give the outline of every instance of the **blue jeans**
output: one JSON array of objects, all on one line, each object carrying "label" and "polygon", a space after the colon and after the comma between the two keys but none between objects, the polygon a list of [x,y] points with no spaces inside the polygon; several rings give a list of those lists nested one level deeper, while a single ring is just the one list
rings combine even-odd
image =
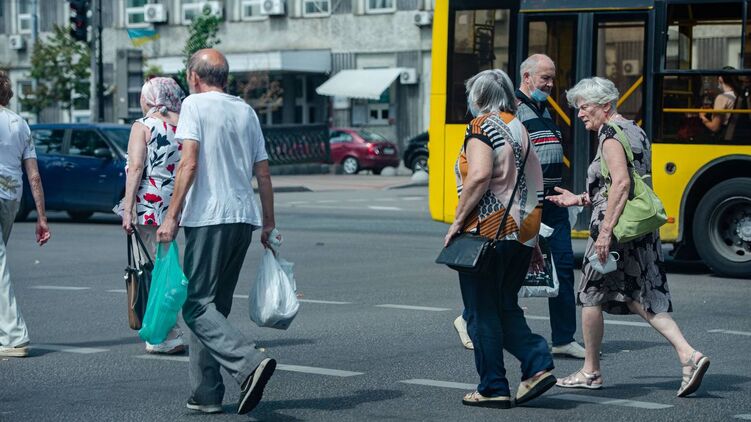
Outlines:
[{"label": "blue jeans", "polygon": [[553,346],[559,346],[568,344],[574,341],[574,334],[576,330],[576,308],[574,288],[574,263],[571,239],[571,230],[567,208],[559,207],[545,199],[543,203],[542,222],[554,229],[554,233],[548,240],[560,286],[558,296],[554,298],[549,298],[548,303]]},{"label": "blue jeans", "polygon": [[485,397],[511,396],[505,368],[503,350],[507,350],[521,362],[522,380],[528,379],[540,371],[554,369],[553,361],[544,338],[531,332],[524,317],[523,311],[518,304],[518,291],[527,272],[532,249],[514,241],[499,242],[502,253],[496,253],[493,271],[483,275],[459,273],[461,291],[467,319],[468,333],[473,343],[476,367],[481,380],[477,391]]}]

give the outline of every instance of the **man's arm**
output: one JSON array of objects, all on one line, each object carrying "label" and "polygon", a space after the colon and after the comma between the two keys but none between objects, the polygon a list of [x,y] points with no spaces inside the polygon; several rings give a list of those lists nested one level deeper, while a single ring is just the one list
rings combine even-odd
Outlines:
[{"label": "man's arm", "polygon": [[261,242],[265,247],[269,248],[268,240],[271,232],[275,227],[274,203],[273,192],[268,160],[262,160],[254,164],[254,171],[258,186],[259,194],[261,201],[263,217],[263,227],[261,237]]},{"label": "man's arm", "polygon": [[188,192],[194,182],[198,164],[199,146],[199,141],[188,139],[183,140],[181,158],[176,172],[174,188],[169,207],[167,211],[165,219],[157,232],[157,238],[160,243],[169,243],[176,237],[179,226],[178,221]]},{"label": "man's arm", "polygon": [[43,188],[40,175],[38,169],[37,159],[33,158],[28,158],[23,161],[24,167],[35,204],[37,213],[36,234],[36,239],[40,246],[45,244],[50,238],[50,234],[47,222]]}]

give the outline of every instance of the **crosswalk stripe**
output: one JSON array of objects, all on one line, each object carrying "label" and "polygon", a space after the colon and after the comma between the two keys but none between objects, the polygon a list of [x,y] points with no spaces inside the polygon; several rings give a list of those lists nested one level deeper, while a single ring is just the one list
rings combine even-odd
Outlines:
[{"label": "crosswalk stripe", "polygon": [[[543,397],[547,399],[571,401],[583,403],[588,403],[648,409],[653,410],[670,408],[674,406],[660,403],[608,398],[609,397],[583,395],[577,394],[550,394]],[[463,383],[444,381],[425,379],[411,379],[398,381],[401,383],[465,390],[475,390],[478,386],[475,384]]]},{"label": "crosswalk stripe", "polygon": [[436,312],[449,311],[452,309],[448,308],[429,307],[421,306],[402,305],[390,304],[382,304],[380,305],[374,305],[375,307],[390,308],[397,309],[414,310],[429,311]]},{"label": "crosswalk stripe", "polygon": [[713,333],[719,333],[735,335],[747,336],[751,336],[751,332],[738,331],[719,329],[714,329],[712,330],[708,330],[708,332]]},{"label": "crosswalk stripe", "polygon": [[[325,368],[306,366],[282,364],[278,364],[276,369],[283,371],[304,373],[340,377],[350,377],[364,374],[365,373]],[[164,360],[169,361],[188,362],[190,357],[186,356],[152,355],[145,354],[136,356],[135,357],[140,359],[155,360]]]},{"label": "crosswalk stripe", "polygon": [[402,211],[402,209],[397,207],[381,206],[368,206],[369,209],[374,210],[393,211]]},{"label": "crosswalk stripe", "polygon": [[34,344],[30,345],[31,350],[32,349],[55,351],[67,353],[84,354],[92,354],[97,353],[108,352],[109,349],[98,348],[80,347],[72,346],[68,345],[50,344]]},{"label": "crosswalk stripe", "polygon": [[[604,323],[608,325],[636,326],[637,327],[651,327],[651,325],[645,322],[637,322],[617,320],[604,320]],[[525,315],[525,319],[536,320],[549,320],[550,318],[545,316]]]},{"label": "crosswalk stripe", "polygon": [[109,289],[111,290],[107,290],[107,292],[116,293],[124,293],[128,292],[124,289]]},{"label": "crosswalk stripe", "polygon": [[61,290],[76,291],[92,289],[90,287],[72,286],[63,286],[41,285],[35,285],[37,286],[33,286],[29,287],[32,289],[47,290]]},{"label": "crosswalk stripe", "polygon": [[305,299],[298,299],[299,302],[313,303],[322,304],[328,304],[341,305],[352,304],[352,302],[334,301],[321,300]]}]

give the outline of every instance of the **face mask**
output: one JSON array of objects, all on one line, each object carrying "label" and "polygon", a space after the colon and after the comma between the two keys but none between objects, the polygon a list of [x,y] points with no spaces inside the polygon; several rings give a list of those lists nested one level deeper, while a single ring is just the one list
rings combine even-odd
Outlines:
[{"label": "face mask", "polygon": [[468,109],[470,113],[473,117],[477,117],[477,116],[479,113],[479,109],[475,108],[468,98],[467,103]]},{"label": "face mask", "polygon": [[549,95],[548,93],[539,89],[535,89],[531,94],[531,98],[536,101],[538,102],[542,102],[546,101]]},{"label": "face mask", "polygon": [[617,262],[621,256],[616,252],[614,251],[609,254],[607,259],[604,264],[600,261],[598,256],[596,253],[589,257],[588,260],[591,268],[596,271],[602,274],[606,274],[616,270],[617,268]]}]

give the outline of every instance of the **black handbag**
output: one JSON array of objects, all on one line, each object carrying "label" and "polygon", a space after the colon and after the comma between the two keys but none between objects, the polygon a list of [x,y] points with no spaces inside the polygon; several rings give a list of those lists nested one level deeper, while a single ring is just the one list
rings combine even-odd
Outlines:
[{"label": "black handbag", "polygon": [[514,188],[495,236],[491,239],[480,235],[480,224],[479,217],[475,233],[463,232],[454,237],[447,246],[442,249],[435,262],[439,264],[445,264],[450,268],[460,272],[475,274],[481,274],[489,272],[492,267],[492,254],[501,232],[504,227],[524,171],[529,151],[533,146],[529,140],[528,148],[518,173]]},{"label": "black handbag", "polygon": [[[145,314],[154,263],[146,247],[137,231],[138,230],[134,230],[133,234],[127,237],[127,247],[128,265],[125,270],[125,278],[127,297],[127,307],[129,327],[134,330],[140,330],[142,326],[142,321]],[[133,238],[135,238],[138,253],[146,258],[146,262],[142,264],[133,256]]]}]

